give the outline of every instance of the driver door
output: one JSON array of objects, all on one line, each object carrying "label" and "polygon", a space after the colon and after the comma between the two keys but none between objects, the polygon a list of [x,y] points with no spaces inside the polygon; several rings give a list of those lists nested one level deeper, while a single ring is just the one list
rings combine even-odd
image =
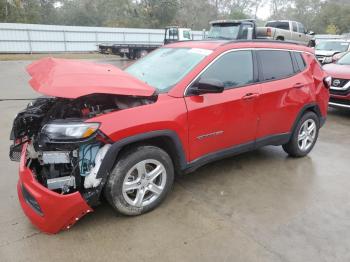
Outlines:
[{"label": "driver door", "polygon": [[189,95],[185,97],[188,113],[189,135],[190,161],[194,160],[211,153],[215,153],[227,149],[244,148],[249,147],[253,148],[257,129],[258,116],[257,115],[257,101],[259,97],[259,87],[255,83],[256,76],[254,70],[254,63],[252,51],[248,50],[242,50],[240,51],[232,51],[221,56],[204,71],[192,86],[196,85],[197,81],[202,80],[218,80],[224,83],[225,88],[222,93],[195,95]]}]

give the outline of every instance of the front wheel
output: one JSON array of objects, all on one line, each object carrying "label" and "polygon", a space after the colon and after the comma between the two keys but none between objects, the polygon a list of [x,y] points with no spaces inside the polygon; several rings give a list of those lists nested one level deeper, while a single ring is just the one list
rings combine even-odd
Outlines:
[{"label": "front wheel", "polygon": [[163,150],[157,147],[151,146],[139,146],[125,152],[118,161],[114,169],[110,175],[105,188],[105,194],[108,201],[117,212],[122,214],[131,216],[143,214],[157,207],[165,198],[172,186],[174,178],[174,169],[172,161],[168,154]]},{"label": "front wheel", "polygon": [[304,114],[298,122],[295,129],[292,134],[292,136],[289,142],[283,146],[284,151],[293,157],[302,157],[307,155],[313,148],[317,140],[320,126],[318,117],[315,113],[310,111]]}]

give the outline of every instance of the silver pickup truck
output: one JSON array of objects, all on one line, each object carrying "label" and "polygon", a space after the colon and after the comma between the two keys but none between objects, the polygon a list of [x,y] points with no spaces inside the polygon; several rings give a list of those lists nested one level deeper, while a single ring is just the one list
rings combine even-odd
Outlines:
[{"label": "silver pickup truck", "polygon": [[276,40],[295,42],[312,47],[316,46],[315,45],[314,32],[310,31],[309,33],[306,29],[300,22],[285,20],[278,20],[274,21],[268,21],[264,27],[256,27],[256,34],[257,38],[264,38]]},{"label": "silver pickup truck", "polygon": [[257,27],[254,19],[245,19],[243,20],[219,20],[210,22],[210,29],[207,36],[208,39],[240,40],[249,39],[265,39],[287,41],[293,42],[313,47],[315,46],[314,32],[307,32],[304,26],[300,22],[284,20],[274,21],[270,21],[266,23],[265,27]]}]

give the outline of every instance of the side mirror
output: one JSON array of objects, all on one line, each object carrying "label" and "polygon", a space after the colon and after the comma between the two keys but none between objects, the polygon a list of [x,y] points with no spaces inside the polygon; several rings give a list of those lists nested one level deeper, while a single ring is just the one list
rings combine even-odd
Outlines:
[{"label": "side mirror", "polygon": [[311,31],[309,31],[308,34],[313,36],[314,34],[315,36],[315,32]]},{"label": "side mirror", "polygon": [[222,93],[224,90],[224,86],[223,82],[219,81],[220,80],[210,79],[204,80],[200,79],[200,80],[195,82],[190,88],[190,93],[196,95],[204,94],[209,93]]}]

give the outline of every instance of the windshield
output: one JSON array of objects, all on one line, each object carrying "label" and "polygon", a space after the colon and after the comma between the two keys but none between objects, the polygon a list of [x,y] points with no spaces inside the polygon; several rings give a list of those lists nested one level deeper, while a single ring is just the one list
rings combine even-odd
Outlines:
[{"label": "windshield", "polygon": [[212,50],[192,48],[161,48],[154,51],[142,59],[125,69],[125,71],[142,81],[155,88],[160,92],[167,92],[183,78],[201,61],[212,52]]},{"label": "windshield", "polygon": [[348,53],[346,54],[340,58],[337,62],[337,64],[346,65],[350,65],[350,53]]},{"label": "windshield", "polygon": [[224,23],[226,24],[213,24],[210,29],[208,33],[208,38],[221,39],[228,39],[226,40],[237,39],[238,37],[239,30],[240,28],[240,24],[228,24]]},{"label": "windshield", "polygon": [[334,51],[344,52],[348,50],[349,46],[349,44],[348,42],[332,41],[327,41],[323,42],[320,42],[320,43],[316,45],[316,50]]}]

